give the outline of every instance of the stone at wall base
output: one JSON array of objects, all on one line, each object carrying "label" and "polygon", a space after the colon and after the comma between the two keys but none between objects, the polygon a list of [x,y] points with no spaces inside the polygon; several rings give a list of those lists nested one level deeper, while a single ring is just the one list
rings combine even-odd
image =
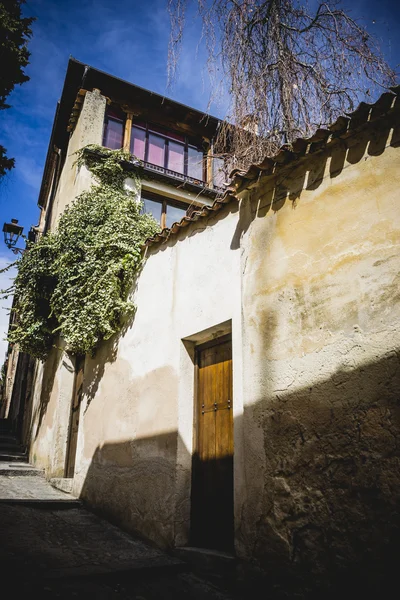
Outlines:
[{"label": "stone at wall base", "polygon": [[66,493],[71,494],[72,492],[73,482],[73,478],[51,478],[49,481],[51,485],[55,488],[60,490]]}]

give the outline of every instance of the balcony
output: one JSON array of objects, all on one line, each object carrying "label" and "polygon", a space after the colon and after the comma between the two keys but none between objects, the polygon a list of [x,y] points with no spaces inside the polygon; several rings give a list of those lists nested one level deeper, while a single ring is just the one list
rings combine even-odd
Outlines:
[{"label": "balcony", "polygon": [[117,149],[123,147],[128,148],[132,156],[132,163],[142,168],[145,176],[157,179],[169,184],[214,198],[223,192],[223,188],[211,183],[206,169],[210,164],[206,157],[203,149],[187,136],[149,123],[136,121],[132,123],[128,139],[126,139],[126,124],[122,118],[118,118],[118,114],[109,110],[106,117],[104,132],[103,145],[111,149]]}]

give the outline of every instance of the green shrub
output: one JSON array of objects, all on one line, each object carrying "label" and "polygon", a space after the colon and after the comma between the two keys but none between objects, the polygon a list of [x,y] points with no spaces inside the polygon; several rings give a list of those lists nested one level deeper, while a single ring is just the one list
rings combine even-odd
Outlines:
[{"label": "green shrub", "polygon": [[128,298],[135,277],[142,263],[142,247],[145,240],[160,228],[152,216],[141,213],[140,182],[136,174],[128,174],[136,182],[137,191],[124,190],[124,182],[127,176],[121,163],[130,157],[120,150],[114,151],[95,146],[87,146],[78,153],[77,165],[81,168],[84,163],[95,177],[95,183],[72,202],[61,216],[56,230],[43,235],[37,243],[31,245],[18,262],[18,272],[14,286],[16,319],[7,339],[20,345],[21,350],[43,360],[48,354],[59,333],[65,341],[67,350],[77,354],[93,354],[100,341],[109,338],[120,329],[122,317],[134,311],[134,305]]}]

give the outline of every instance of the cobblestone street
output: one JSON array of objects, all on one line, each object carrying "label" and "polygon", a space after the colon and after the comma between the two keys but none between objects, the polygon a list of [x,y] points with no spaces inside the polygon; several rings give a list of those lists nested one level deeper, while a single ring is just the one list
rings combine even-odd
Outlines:
[{"label": "cobblestone street", "polygon": [[39,598],[76,598],[156,600],[161,598],[178,600],[182,598],[228,600],[229,596],[194,574],[184,562],[124,533],[114,526],[85,509],[78,500],[52,487],[41,474],[15,455],[7,454],[3,451],[0,464],[0,567],[4,597],[25,598],[29,595]]}]

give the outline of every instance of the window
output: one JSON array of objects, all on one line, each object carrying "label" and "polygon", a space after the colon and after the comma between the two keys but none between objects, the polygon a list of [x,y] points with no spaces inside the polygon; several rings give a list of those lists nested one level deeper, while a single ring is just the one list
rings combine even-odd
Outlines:
[{"label": "window", "polygon": [[175,222],[179,222],[186,214],[187,207],[182,208],[181,206],[175,205],[175,206],[167,202],[166,209],[166,227],[170,228]]},{"label": "window", "polygon": [[175,132],[165,130],[156,126],[140,122],[135,122],[132,127],[130,151],[135,156],[141,160],[178,174],[185,175],[203,181],[204,179],[204,158],[203,151],[192,145],[190,145],[186,137]]},{"label": "window", "polygon": [[120,114],[110,110],[107,112],[104,126],[103,139],[103,145],[108,148],[113,149],[121,149],[123,146],[123,141],[124,119]]},{"label": "window", "polygon": [[187,214],[188,206],[186,204],[170,199],[163,198],[152,194],[148,192],[143,192],[141,199],[143,203],[143,213],[151,214],[160,224],[161,228],[170,227],[176,222],[178,222]]},{"label": "window", "polygon": [[193,147],[189,146],[188,148],[187,167],[187,174],[191,177],[198,179],[203,180],[203,153]]},{"label": "window", "polygon": [[[203,150],[192,143],[187,136],[148,123],[135,120],[132,125],[130,147],[130,153],[147,164],[150,169],[153,164],[158,170],[179,178],[179,175],[189,177],[199,182],[207,181]],[[125,123],[125,114],[115,109],[110,107],[107,111],[104,126],[103,145],[111,149],[118,149],[123,148]]]},{"label": "window", "polygon": [[184,173],[184,158],[185,150],[184,145],[173,141],[169,141],[168,148],[168,157],[167,168],[173,171],[180,173]]},{"label": "window", "polygon": [[157,201],[147,198],[142,195],[143,209],[143,213],[150,214],[155,218],[155,220],[161,223],[161,218],[163,209],[163,205],[162,201]]},{"label": "window", "polygon": [[165,159],[165,139],[160,136],[155,135],[150,132],[148,143],[148,152],[147,161],[155,165],[159,166],[164,167]]},{"label": "window", "polygon": [[146,134],[146,130],[138,127],[132,127],[131,142],[130,150],[131,154],[143,161],[145,157],[145,148]]}]

